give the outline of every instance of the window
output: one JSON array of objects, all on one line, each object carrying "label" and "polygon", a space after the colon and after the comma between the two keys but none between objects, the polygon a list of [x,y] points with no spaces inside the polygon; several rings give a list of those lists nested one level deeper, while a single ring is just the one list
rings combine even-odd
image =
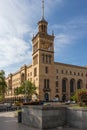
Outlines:
[{"label": "window", "polygon": [[62,75],[63,74],[63,70],[61,70]]},{"label": "window", "polygon": [[49,79],[47,79],[47,88],[49,88]]},{"label": "window", "polygon": [[58,69],[57,68],[56,73],[58,73]]},{"label": "window", "polygon": [[42,63],[44,63],[44,53],[42,56]]},{"label": "window", "polygon": [[78,77],[80,75],[79,71],[78,73]]},{"label": "window", "polygon": [[34,68],[34,77],[37,76],[37,68]]},{"label": "window", "polygon": [[30,76],[32,76],[32,72],[30,72]]},{"label": "window", "polygon": [[87,83],[86,85],[86,90],[87,88]]},{"label": "window", "polygon": [[66,74],[68,74],[68,71],[66,69]]},{"label": "window", "polygon": [[44,88],[46,88],[46,79],[44,79]]},{"label": "window", "polygon": [[51,55],[48,55],[42,54],[42,63],[45,63],[48,64],[46,63],[51,64]]},{"label": "window", "polygon": [[87,88],[87,83],[86,85],[86,90]]},{"label": "window", "polygon": [[72,75],[72,71],[70,71],[70,75]]},{"label": "window", "polygon": [[56,76],[56,79],[58,79],[58,76]]},{"label": "window", "polygon": [[62,92],[66,92],[67,81],[68,80],[64,79],[62,81]]},{"label": "window", "polygon": [[48,73],[48,67],[45,67],[45,73]]},{"label": "window", "polygon": [[81,76],[83,76],[83,73],[81,73]]},{"label": "window", "polygon": [[74,91],[74,80],[72,78],[70,81],[70,93],[73,93]]},{"label": "window", "polygon": [[76,72],[74,72],[74,75],[76,75]]},{"label": "window", "polygon": [[49,88],[50,84],[50,83],[49,79],[44,79],[44,88]]},{"label": "window", "polygon": [[58,81],[56,81],[56,87],[58,87]]},{"label": "window", "polygon": [[49,64],[51,64],[51,55],[49,55]]},{"label": "window", "polygon": [[81,89],[82,87],[82,80],[78,80],[77,83],[77,89]]},{"label": "window", "polygon": [[48,63],[48,55],[46,55],[46,63]]},{"label": "window", "polygon": [[58,89],[56,89],[56,93],[58,93]]}]

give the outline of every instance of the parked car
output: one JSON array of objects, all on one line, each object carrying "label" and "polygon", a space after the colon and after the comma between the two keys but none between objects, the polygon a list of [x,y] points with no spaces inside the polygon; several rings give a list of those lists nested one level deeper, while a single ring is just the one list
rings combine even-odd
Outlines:
[{"label": "parked car", "polygon": [[9,108],[13,105],[10,103],[4,103],[4,107],[5,105],[8,109]]}]

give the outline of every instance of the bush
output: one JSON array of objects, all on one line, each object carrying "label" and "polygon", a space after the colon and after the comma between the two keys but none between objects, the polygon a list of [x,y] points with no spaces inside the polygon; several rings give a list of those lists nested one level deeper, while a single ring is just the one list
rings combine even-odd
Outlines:
[{"label": "bush", "polygon": [[14,104],[14,106],[22,106],[24,104],[22,102],[18,101],[17,100]]},{"label": "bush", "polygon": [[87,105],[87,90],[85,89],[78,89],[77,91],[70,99],[74,101],[79,103],[80,106]]},{"label": "bush", "polygon": [[85,92],[85,90],[81,90],[83,91],[78,92],[78,100],[79,104],[84,105],[82,104],[87,105],[87,89]]},{"label": "bush", "polygon": [[77,101],[77,97],[75,93],[70,99],[72,101],[78,102]]}]

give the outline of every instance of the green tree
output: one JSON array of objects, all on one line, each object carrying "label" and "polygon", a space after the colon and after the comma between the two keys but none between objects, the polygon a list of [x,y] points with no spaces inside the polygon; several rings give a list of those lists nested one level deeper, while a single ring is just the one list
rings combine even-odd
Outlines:
[{"label": "green tree", "polygon": [[20,87],[16,88],[14,92],[16,94],[14,95],[24,94],[26,97],[31,98],[32,98],[32,95],[35,94],[36,94],[36,88],[35,84],[34,84],[27,80],[25,80]]},{"label": "green tree", "polygon": [[0,94],[2,97],[3,99],[5,96],[5,94],[7,86],[5,80],[5,73],[2,69],[0,72]]}]

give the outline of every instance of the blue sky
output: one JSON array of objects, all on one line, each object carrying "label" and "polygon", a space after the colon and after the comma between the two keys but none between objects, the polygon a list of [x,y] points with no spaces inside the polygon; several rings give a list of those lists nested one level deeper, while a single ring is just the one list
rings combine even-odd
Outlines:
[{"label": "blue sky", "polygon": [[[0,0],[0,70],[3,69],[5,70],[6,74],[13,73],[19,69],[21,65],[27,64],[31,64],[32,62],[32,40],[33,34],[36,34],[38,29],[37,28],[37,22],[41,19],[42,11],[42,0]],[[64,63],[77,65],[82,66],[86,66],[87,64],[87,12],[87,0],[45,0],[45,18],[48,22],[49,23],[48,28],[48,33],[52,35],[52,30],[54,31],[55,39],[55,61],[61,62]]]}]

